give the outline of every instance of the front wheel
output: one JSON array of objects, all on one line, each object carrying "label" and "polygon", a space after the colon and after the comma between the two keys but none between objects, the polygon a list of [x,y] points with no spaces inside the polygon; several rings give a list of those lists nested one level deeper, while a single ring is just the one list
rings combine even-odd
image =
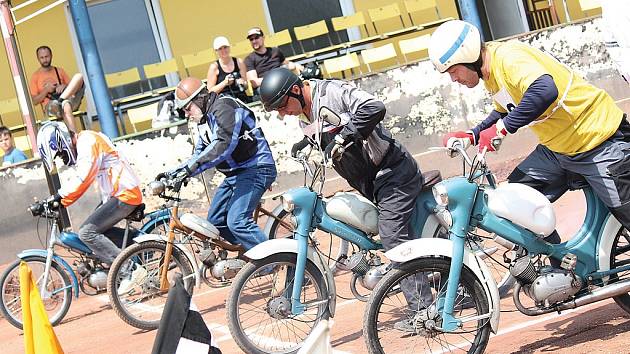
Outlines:
[{"label": "front wheel", "polygon": [[21,261],[26,262],[31,270],[33,278],[38,289],[45,289],[42,298],[44,306],[51,324],[54,326],[61,322],[69,310],[72,300],[72,284],[68,275],[60,265],[53,260],[49,271],[48,278],[45,285],[43,279],[46,262],[46,258],[39,256],[30,256],[22,259],[18,259],[9,266],[0,277],[1,291],[0,311],[5,319],[11,324],[17,328],[22,329],[22,310],[20,290],[20,279],[19,270]]},{"label": "front wheel", "polygon": [[[490,333],[489,318],[477,319],[473,318],[489,313],[489,301],[480,282],[468,268],[462,267],[453,314],[458,319],[462,320],[462,327],[452,332],[444,332],[439,329],[442,325],[441,312],[438,308],[436,300],[446,296],[446,288],[450,267],[450,260],[442,258],[420,258],[402,264],[397,268],[390,270],[374,289],[368,303],[364,317],[363,332],[369,353],[396,353],[443,352],[482,353],[487,345]],[[429,303],[420,300],[420,294],[424,294],[424,298],[433,300]]]},{"label": "front wheel", "polygon": [[[165,259],[166,243],[157,241],[148,241],[129,246],[120,253],[112,264],[108,275],[107,286],[110,302],[116,314],[125,322],[134,327],[145,330],[157,329],[167,297],[167,292],[160,290],[160,277],[161,269]],[[170,286],[173,286],[176,274],[181,273],[184,279],[184,285],[191,294],[194,283],[194,278],[190,276],[193,272],[187,258],[177,248],[173,247],[167,278]]]},{"label": "front wheel", "polygon": [[296,315],[291,312],[291,295],[295,275],[296,253],[279,253],[260,260],[250,262],[235,276],[226,304],[229,329],[239,347],[246,353],[296,353],[320,320],[329,318],[328,305],[328,293],[324,278],[315,264],[307,260],[300,300],[307,307],[302,314]]}]

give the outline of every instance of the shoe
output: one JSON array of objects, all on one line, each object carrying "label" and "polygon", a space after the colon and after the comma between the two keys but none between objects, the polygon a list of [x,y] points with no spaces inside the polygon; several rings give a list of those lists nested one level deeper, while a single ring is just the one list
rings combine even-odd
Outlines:
[{"label": "shoe", "polygon": [[406,318],[395,323],[394,325],[394,329],[405,333],[417,335],[426,335],[426,330],[424,327],[424,322],[429,319],[427,309],[420,309],[412,318]]},{"label": "shoe", "polygon": [[122,280],[117,290],[118,295],[123,295],[129,293],[136,286],[140,285],[145,279],[147,275],[147,271],[143,266],[137,265],[135,270],[131,273],[130,277]]}]

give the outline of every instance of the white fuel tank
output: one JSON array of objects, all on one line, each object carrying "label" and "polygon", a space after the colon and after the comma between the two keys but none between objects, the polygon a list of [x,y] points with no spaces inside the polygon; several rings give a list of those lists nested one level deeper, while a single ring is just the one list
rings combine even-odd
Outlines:
[{"label": "white fuel tank", "polygon": [[548,199],[542,194],[536,190],[523,184],[515,183],[505,183],[493,190],[485,190],[488,197],[488,208],[496,215],[511,221],[515,224],[527,229],[542,237],[548,236],[554,231],[556,224],[555,213]]},{"label": "white fuel tank", "polygon": [[190,213],[185,213],[179,218],[182,224],[187,227],[209,238],[219,238],[219,232],[217,228],[205,219],[194,214]]},{"label": "white fuel tank", "polygon": [[378,234],[378,210],[369,200],[358,194],[345,192],[340,192],[335,194],[332,198],[327,201],[326,210],[330,217],[334,219],[350,225],[369,234]]}]

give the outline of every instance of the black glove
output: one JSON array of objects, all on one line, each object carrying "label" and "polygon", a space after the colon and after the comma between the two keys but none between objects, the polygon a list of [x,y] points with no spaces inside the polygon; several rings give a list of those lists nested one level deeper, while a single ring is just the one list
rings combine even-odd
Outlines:
[{"label": "black glove", "polygon": [[157,181],[159,181],[163,179],[168,179],[168,172],[163,172],[161,173],[160,173],[156,176],[154,180]]},{"label": "black glove", "polygon": [[336,159],[336,156],[332,156],[333,152],[333,150],[337,144],[334,139],[326,146],[324,153],[325,157],[327,161],[331,161],[332,159]]},{"label": "black glove", "polygon": [[291,149],[291,155],[294,159],[295,158],[297,157],[297,153],[305,148],[310,145],[309,139],[305,136],[304,137],[301,141],[300,141],[294,144]]}]

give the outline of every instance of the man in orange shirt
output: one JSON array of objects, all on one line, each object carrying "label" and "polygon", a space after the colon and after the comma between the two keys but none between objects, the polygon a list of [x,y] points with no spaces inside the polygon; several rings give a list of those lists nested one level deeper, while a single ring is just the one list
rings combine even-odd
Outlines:
[{"label": "man in orange shirt", "polygon": [[70,79],[66,72],[61,68],[52,65],[52,50],[47,46],[39,46],[36,51],[37,58],[41,66],[33,75],[30,82],[30,93],[32,98],[33,104],[41,104],[45,114],[62,118],[70,130],[76,132],[73,116],[72,112],[78,108],[84,93],[83,79],[81,74],[76,74]]}]

